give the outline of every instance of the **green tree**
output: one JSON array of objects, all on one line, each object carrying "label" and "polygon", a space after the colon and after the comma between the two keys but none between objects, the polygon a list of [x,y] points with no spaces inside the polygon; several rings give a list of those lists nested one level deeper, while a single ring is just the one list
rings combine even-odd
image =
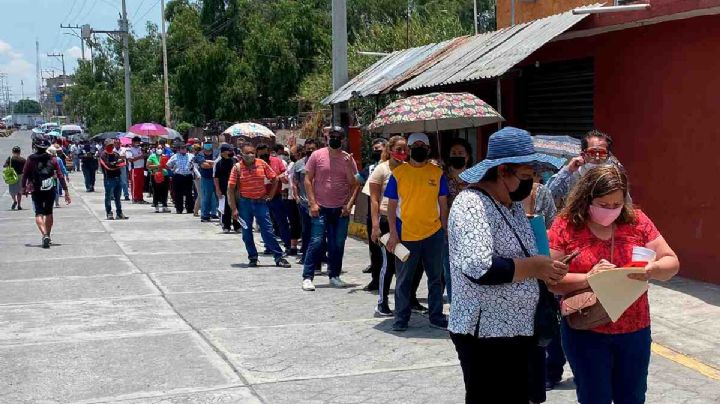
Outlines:
[{"label": "green tree", "polygon": [[39,103],[35,100],[23,99],[18,101],[15,105],[13,109],[14,113],[23,114],[39,114],[41,111],[41,107]]}]

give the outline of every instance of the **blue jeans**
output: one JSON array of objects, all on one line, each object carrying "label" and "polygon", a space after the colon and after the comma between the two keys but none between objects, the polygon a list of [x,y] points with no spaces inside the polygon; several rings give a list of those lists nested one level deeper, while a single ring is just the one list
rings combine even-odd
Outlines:
[{"label": "blue jeans", "polygon": [[73,171],[80,171],[80,161],[79,156],[73,156]]},{"label": "blue jeans", "polygon": [[250,260],[257,260],[258,254],[255,244],[252,231],[253,225],[253,220],[256,219],[260,228],[260,232],[266,249],[272,251],[276,261],[280,260],[283,255],[282,250],[275,237],[269,214],[266,200],[262,199],[249,199],[240,197],[238,200],[238,208],[240,219],[241,217],[248,227],[242,229],[242,237]]},{"label": "blue jeans", "polygon": [[564,320],[561,325],[562,344],[574,375],[578,401],[582,404],[641,404],[645,402],[649,361],[651,352],[651,334],[650,327],[634,332],[622,334],[605,334],[571,329]]},{"label": "blue jeans", "polygon": [[291,249],[290,238],[290,233],[288,213],[284,202],[282,196],[278,195],[268,202],[268,206],[272,217],[278,227],[280,239],[281,239],[286,249]]},{"label": "blue jeans", "polygon": [[217,196],[215,191],[214,180],[213,178],[207,178],[203,177],[201,180],[201,190],[202,194],[201,199],[201,218],[208,218],[211,216],[217,216],[217,207],[218,203]]},{"label": "blue jeans", "polygon": [[110,178],[105,176],[104,180],[105,196],[105,206],[106,214],[112,214],[112,208],[111,203],[113,199],[115,201],[116,211],[117,215],[122,214],[121,197],[121,182],[120,177]]},{"label": "blue jeans", "polygon": [[442,263],[442,258],[438,251],[442,251],[444,242],[444,232],[442,228],[432,235],[422,240],[416,241],[400,241],[411,252],[405,263],[395,256],[396,279],[395,298],[395,323],[407,325],[411,314],[411,299],[413,287],[413,281],[419,262],[423,263],[427,277],[429,314],[430,321],[434,323],[441,322],[444,318],[443,312]]},{"label": "blue jeans", "polygon": [[129,191],[128,174],[127,167],[124,167],[120,169],[121,176],[120,174],[121,189],[123,194],[126,199],[129,198]]},{"label": "blue jeans", "polygon": [[322,257],[324,252],[323,245],[327,240],[328,262],[328,276],[331,278],[338,277],[341,273],[345,242],[348,234],[349,216],[341,217],[342,208],[330,208],[320,207],[319,217],[311,217],[311,232],[309,246],[304,260],[303,279],[313,279],[314,275],[315,269],[321,265]]}]

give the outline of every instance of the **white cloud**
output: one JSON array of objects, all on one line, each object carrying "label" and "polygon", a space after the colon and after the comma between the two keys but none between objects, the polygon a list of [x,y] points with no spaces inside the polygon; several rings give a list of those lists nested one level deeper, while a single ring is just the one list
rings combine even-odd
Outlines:
[{"label": "white cloud", "polygon": [[34,96],[35,92],[35,65],[24,58],[23,54],[14,51],[12,45],[0,39],[0,72],[7,73],[12,93],[12,98],[19,99],[23,91],[25,96]]},{"label": "white cloud", "polygon": [[[82,55],[82,51],[81,48],[77,46],[73,46],[65,51],[64,53],[68,59],[80,59]],[[89,47],[86,47],[84,51],[85,51],[85,59],[90,59],[91,55],[91,53]]]}]

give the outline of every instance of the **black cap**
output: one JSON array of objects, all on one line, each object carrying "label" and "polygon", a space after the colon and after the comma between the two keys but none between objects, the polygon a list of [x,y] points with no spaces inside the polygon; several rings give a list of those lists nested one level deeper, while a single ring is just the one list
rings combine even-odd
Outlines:
[{"label": "black cap", "polygon": [[51,144],[49,140],[47,139],[37,139],[35,142],[35,147],[38,148],[47,149]]},{"label": "black cap", "polygon": [[224,152],[231,151],[233,150],[231,145],[226,143],[222,143],[220,147],[220,152]]},{"label": "black cap", "polygon": [[140,142],[142,141],[140,137],[138,136],[136,136],[132,138],[132,142]]},{"label": "black cap", "polygon": [[12,149],[12,153],[19,153],[21,152],[21,148],[18,146],[14,146]]},{"label": "black cap", "polygon": [[338,126],[332,126],[329,131],[329,133],[338,133],[344,135],[345,132],[344,131],[342,127]]}]

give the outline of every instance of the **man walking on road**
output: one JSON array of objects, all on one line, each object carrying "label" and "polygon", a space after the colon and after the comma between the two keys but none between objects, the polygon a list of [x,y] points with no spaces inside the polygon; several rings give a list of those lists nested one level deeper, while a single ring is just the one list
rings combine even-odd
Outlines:
[{"label": "man walking on road", "polygon": [[114,139],[114,146],[115,152],[119,154],[121,158],[123,158],[125,162],[124,166],[120,171],[120,175],[121,189],[124,196],[125,202],[130,200],[128,171],[128,167],[127,160],[129,149],[121,144],[119,139]]},{"label": "man walking on road", "polygon": [[260,144],[257,148],[257,157],[266,162],[273,170],[277,176],[277,182],[266,185],[268,195],[274,195],[274,197],[269,199],[268,205],[271,216],[277,225],[279,235],[287,252],[291,249],[290,238],[290,234],[288,214],[284,205],[281,188],[281,183],[288,183],[285,165],[282,160],[278,157],[270,155],[270,148],[265,144]]},{"label": "man walking on road", "polygon": [[225,233],[229,233],[232,227],[235,232],[240,232],[241,227],[239,221],[233,218],[227,191],[230,174],[236,162],[234,158],[234,153],[232,148],[228,143],[223,143],[220,147],[220,157],[215,161],[214,170],[214,182],[216,195],[219,200],[223,200],[223,206],[218,207],[223,210],[221,217],[222,228]]},{"label": "man walking on road", "polygon": [[[115,149],[114,141],[108,138],[105,142],[105,148],[100,156],[100,164],[102,168],[104,176],[105,202],[105,208],[108,221],[115,218],[122,220],[129,218],[122,213],[121,196],[122,187],[121,180],[121,170],[125,169],[126,162]],[[116,216],[113,217],[111,202],[114,200],[116,209]]]},{"label": "man walking on road", "polygon": [[11,210],[16,210],[14,209],[22,210],[21,201],[22,197],[21,186],[21,179],[26,161],[26,159],[21,156],[21,150],[19,146],[14,146],[12,149],[12,155],[8,158],[3,166],[5,170],[12,170],[12,172],[8,171],[7,175],[4,174],[4,180],[8,186],[8,190],[13,202]]},{"label": "man walking on road", "polygon": [[141,148],[141,139],[139,136],[135,136],[132,140],[132,147],[130,148],[128,161],[131,163],[132,197],[133,203],[139,204],[143,204],[147,203],[144,198],[143,194],[145,182],[145,155]]},{"label": "man walking on road", "polygon": [[[274,255],[276,266],[289,268],[290,264],[284,259],[282,250],[275,237],[269,213],[267,201],[273,197],[277,187],[277,175],[265,161],[256,158],[256,148],[251,144],[247,144],[242,147],[242,161],[234,165],[229,178],[227,193],[232,210],[234,219],[240,219],[244,222],[242,231],[243,239],[249,258],[249,267],[257,267],[258,259],[258,253],[254,240],[252,231],[253,225],[253,218],[257,220],[265,247]],[[265,185],[266,180],[270,181],[273,186],[268,194]]]},{"label": "man walking on road", "polygon": [[443,287],[441,278],[443,269],[441,252],[445,241],[445,231],[448,217],[447,198],[449,191],[447,180],[440,168],[428,162],[430,147],[429,139],[425,133],[412,133],[408,139],[410,150],[410,162],[396,167],[393,171],[384,194],[388,199],[387,209],[390,234],[386,247],[392,253],[399,241],[410,251],[409,258],[404,262],[395,257],[397,283],[395,293],[395,320],[393,331],[406,331],[411,313],[411,293],[415,272],[419,262],[423,263],[427,275],[429,312],[431,327],[446,329],[448,321],[443,312]]},{"label": "man walking on road", "polygon": [[70,204],[71,200],[64,177],[55,158],[46,152],[50,144],[48,140],[42,139],[36,142],[36,153],[29,156],[23,171],[22,183],[22,190],[24,194],[30,193],[34,204],[36,224],[42,235],[42,248],[49,248],[51,243],[50,235],[53,227],[53,206],[56,194],[56,186],[60,186],[65,190],[65,203]]},{"label": "man walking on road", "polygon": [[203,150],[195,155],[193,162],[198,168],[200,175],[200,186],[197,191],[201,200],[201,222],[210,222],[212,218],[217,218],[217,200],[214,181],[213,170],[215,163],[215,158],[211,142],[203,143]]},{"label": "man walking on road", "polygon": [[96,172],[98,168],[97,151],[91,144],[87,143],[83,146],[80,156],[80,160],[82,165],[82,171],[83,173],[86,192],[94,192],[94,187],[96,180]]},{"label": "man walking on road", "polygon": [[181,142],[176,143],[176,153],[169,160],[166,167],[173,172],[172,181],[174,192],[176,213],[179,214],[183,213],[183,205],[188,213],[192,213],[194,208],[193,191],[193,170],[192,161],[193,155],[187,152],[187,147]]},{"label": "man walking on road", "polygon": [[357,167],[351,155],[341,149],[345,131],[339,127],[332,127],[329,134],[328,147],[317,150],[310,156],[305,164],[306,175],[304,179],[311,219],[311,239],[304,262],[302,289],[308,291],[316,290],[313,281],[315,271],[321,259],[323,241],[327,234],[328,266],[328,274],[332,287],[344,287],[348,285],[340,279],[345,243],[347,236],[350,214],[358,189],[356,177]]}]

